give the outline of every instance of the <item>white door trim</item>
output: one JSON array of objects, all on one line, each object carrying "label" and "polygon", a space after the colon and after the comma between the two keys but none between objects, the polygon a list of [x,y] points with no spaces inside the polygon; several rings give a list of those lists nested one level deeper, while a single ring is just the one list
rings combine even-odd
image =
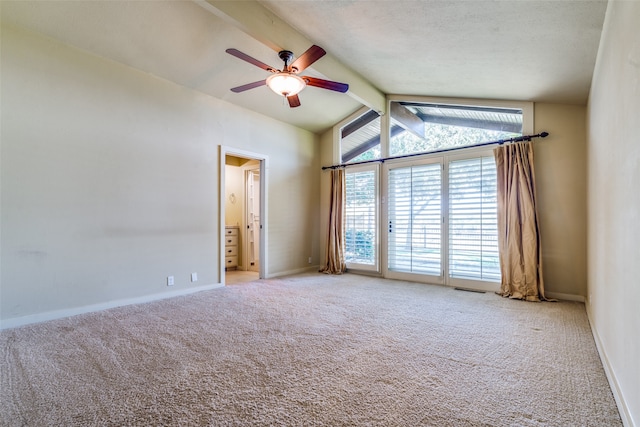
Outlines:
[{"label": "white door trim", "polygon": [[218,262],[219,278],[219,282],[224,285],[225,283],[225,252],[224,248],[225,212],[226,207],[225,186],[225,174],[226,156],[231,155],[256,160],[260,162],[260,242],[260,252],[259,278],[263,278],[268,277],[268,255],[266,249],[268,245],[268,232],[267,228],[268,220],[268,196],[267,198],[269,161],[267,155],[248,151],[228,146],[220,145],[219,156],[219,186],[218,190],[219,210],[218,214],[219,218],[219,257]]}]

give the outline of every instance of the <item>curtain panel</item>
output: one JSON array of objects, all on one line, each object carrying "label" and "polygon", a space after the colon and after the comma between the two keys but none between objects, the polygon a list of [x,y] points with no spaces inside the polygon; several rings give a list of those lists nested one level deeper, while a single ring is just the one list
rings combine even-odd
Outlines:
[{"label": "curtain panel", "polygon": [[328,274],[342,274],[346,269],[344,239],[344,216],[345,194],[345,171],[342,169],[333,169],[331,172],[331,200],[329,220],[329,225],[326,248],[325,259],[325,266],[319,271]]},{"label": "curtain panel", "polygon": [[497,173],[498,223],[498,241],[501,276],[501,289],[499,294],[505,297],[530,301],[546,300],[543,280],[539,220],[537,215],[533,147],[530,141],[501,146],[494,149]]}]

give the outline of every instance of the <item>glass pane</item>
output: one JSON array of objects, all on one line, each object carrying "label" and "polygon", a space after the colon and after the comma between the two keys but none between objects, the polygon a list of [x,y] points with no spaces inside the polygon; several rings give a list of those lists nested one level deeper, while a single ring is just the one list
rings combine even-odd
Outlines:
[{"label": "glass pane", "polygon": [[497,242],[497,216],[496,171],[494,157],[482,157],[449,162],[449,277],[487,281],[501,281]]},{"label": "glass pane", "polygon": [[345,246],[346,250],[345,259],[347,264],[358,264],[375,266],[377,257],[376,250],[377,234],[376,183],[376,174],[374,170],[355,172],[347,172],[345,179],[346,183],[345,226]]},{"label": "glass pane", "polygon": [[375,111],[371,110],[344,126],[341,130],[341,159],[342,163],[350,163],[367,160],[371,160],[380,158],[380,137],[381,121],[379,116]]},{"label": "glass pane", "polygon": [[391,156],[428,152],[457,147],[464,147],[478,144],[521,136],[523,113],[521,109],[455,105],[403,102],[392,102],[389,151]]},{"label": "glass pane", "polygon": [[388,205],[389,213],[388,236],[389,247],[388,260],[390,270],[440,276],[441,272],[441,165],[437,163],[389,170],[389,188]]}]

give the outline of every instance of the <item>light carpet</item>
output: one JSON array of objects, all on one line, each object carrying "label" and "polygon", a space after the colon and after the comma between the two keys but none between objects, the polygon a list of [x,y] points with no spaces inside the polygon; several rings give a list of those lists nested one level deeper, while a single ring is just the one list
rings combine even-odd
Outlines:
[{"label": "light carpet", "polygon": [[470,293],[443,287],[345,274],[341,276],[305,274],[237,285],[151,303],[124,307],[6,330],[0,333],[1,362],[0,421],[4,426],[208,426],[621,426],[621,421],[590,331],[584,304],[572,302],[531,303],[505,299],[493,294]]}]

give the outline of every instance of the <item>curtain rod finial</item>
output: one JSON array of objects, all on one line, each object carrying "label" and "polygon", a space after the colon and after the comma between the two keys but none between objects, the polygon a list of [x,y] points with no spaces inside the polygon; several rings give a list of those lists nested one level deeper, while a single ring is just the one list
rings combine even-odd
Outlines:
[{"label": "curtain rod finial", "polygon": [[544,131],[540,133],[540,137],[544,138],[548,136],[549,134],[548,132],[544,132]]}]

